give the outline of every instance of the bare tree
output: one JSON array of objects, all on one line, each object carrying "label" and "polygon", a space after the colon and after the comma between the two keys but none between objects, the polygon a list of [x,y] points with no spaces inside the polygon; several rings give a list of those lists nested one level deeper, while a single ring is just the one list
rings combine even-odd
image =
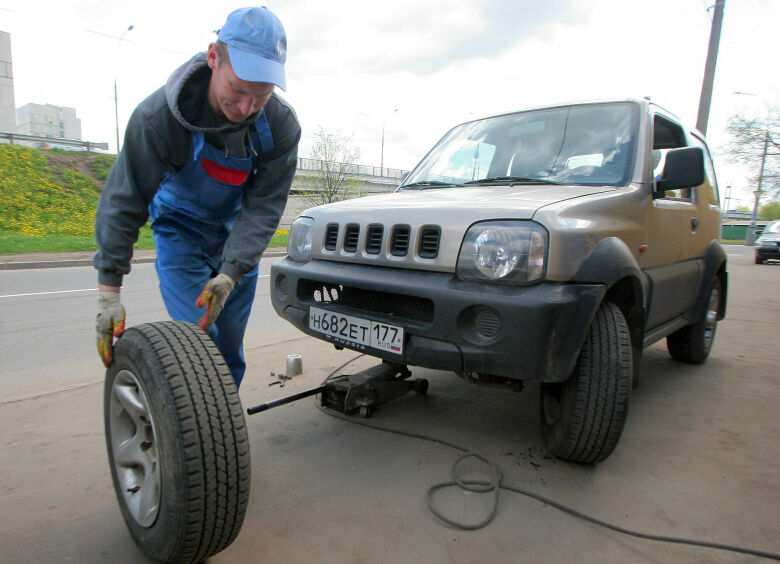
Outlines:
[{"label": "bare tree", "polygon": [[304,179],[308,189],[300,189],[298,193],[307,207],[320,205],[351,198],[360,195],[356,188],[361,182],[353,175],[357,170],[356,164],[360,156],[360,149],[352,144],[352,139],[333,132],[327,132],[320,126],[315,134],[316,139],[311,150],[311,158],[320,161],[320,170],[310,171],[298,171]]},{"label": "bare tree", "polygon": [[780,146],[778,142],[778,120],[772,117],[774,112],[768,111],[766,118],[750,118],[740,115],[733,116],[730,120],[728,129],[732,139],[729,149],[730,159],[745,164],[752,173],[751,180],[756,183],[755,200],[752,220],[746,244],[752,245],[755,239],[755,232],[760,202],[763,194],[767,193],[774,196],[780,191]]}]

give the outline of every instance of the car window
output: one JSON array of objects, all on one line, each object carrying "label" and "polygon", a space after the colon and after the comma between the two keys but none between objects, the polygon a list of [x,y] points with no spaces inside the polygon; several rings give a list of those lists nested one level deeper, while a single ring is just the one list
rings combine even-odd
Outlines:
[{"label": "car window", "polygon": [[536,180],[548,183],[621,186],[627,184],[632,171],[639,111],[635,104],[621,102],[609,104],[588,104],[522,112],[466,123],[450,131],[434,148],[405,180],[404,185],[441,182],[453,184],[489,182],[510,177],[529,182]]},{"label": "car window", "polygon": [[771,233],[776,234],[780,233],[780,221],[775,221],[768,224],[763,231],[763,233]]},{"label": "car window", "polygon": [[[678,125],[659,115],[655,115],[653,122],[653,152],[652,156],[653,170],[652,174],[655,182],[662,177],[667,153],[672,149],[679,148],[687,146],[684,130]],[[684,189],[667,190],[663,198],[679,201],[693,201],[694,193],[689,187]]]},{"label": "car window", "polygon": [[705,142],[697,136],[693,134],[692,139],[692,145],[700,147],[704,154],[705,178],[705,185],[704,187],[708,203],[716,205],[719,205],[719,200],[717,184],[714,168],[710,153]]}]

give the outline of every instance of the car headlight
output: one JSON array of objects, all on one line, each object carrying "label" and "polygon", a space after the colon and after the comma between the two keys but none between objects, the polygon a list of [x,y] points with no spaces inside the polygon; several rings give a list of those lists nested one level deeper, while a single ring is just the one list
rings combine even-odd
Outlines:
[{"label": "car headlight", "polygon": [[312,256],[312,235],[314,222],[312,218],[306,217],[299,217],[293,223],[290,229],[288,238],[287,253],[290,259],[299,262],[307,262],[311,260]]},{"label": "car headlight", "polygon": [[461,247],[457,265],[457,276],[465,281],[505,284],[526,284],[541,280],[544,275],[548,242],[547,231],[539,224],[526,221],[499,221],[474,224],[468,231]]}]

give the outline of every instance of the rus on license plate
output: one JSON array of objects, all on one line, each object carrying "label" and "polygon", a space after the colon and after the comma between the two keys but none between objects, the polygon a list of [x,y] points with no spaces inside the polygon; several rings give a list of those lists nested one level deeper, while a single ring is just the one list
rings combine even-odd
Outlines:
[{"label": "rus on license plate", "polygon": [[403,343],[404,331],[402,327],[333,312],[315,307],[310,307],[309,314],[309,329],[326,335],[334,342],[352,347],[366,346],[398,354],[403,354]]}]

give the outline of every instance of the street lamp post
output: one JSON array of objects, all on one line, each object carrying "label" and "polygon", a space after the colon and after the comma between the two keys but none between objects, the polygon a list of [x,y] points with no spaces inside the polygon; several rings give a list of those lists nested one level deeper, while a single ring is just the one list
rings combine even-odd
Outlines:
[{"label": "street lamp post", "polygon": [[769,139],[769,125],[767,122],[765,132],[763,149],[762,153],[761,164],[758,180],[758,186],[755,195],[755,202],[748,236],[745,244],[752,247],[755,243],[755,236],[757,224],[757,219],[759,208],[759,204],[762,191],[762,186]]},{"label": "street lamp post", "polygon": [[[119,154],[120,148],[119,126],[118,113],[118,104],[117,85],[117,81],[116,70],[115,68],[114,91],[115,112],[116,130],[116,146],[117,154]],[[129,25],[119,38],[117,45],[117,51],[120,44],[126,34],[134,28],[134,25]]]},{"label": "street lamp post", "polygon": [[759,98],[765,106],[767,111],[764,140],[757,189],[755,192],[755,199],[754,208],[751,219],[751,223],[749,227],[746,239],[746,246],[753,246],[755,243],[755,235],[757,227],[757,219],[762,191],[762,187],[769,140],[769,130],[771,118],[771,111],[768,103],[760,96],[755,93],[737,91],[733,94],[752,96]]},{"label": "street lamp post", "polygon": [[[384,177],[384,149],[385,133],[386,117],[383,121],[381,141],[381,146],[380,169],[380,175]],[[400,111],[396,108],[397,109],[393,109],[392,113]]]}]

